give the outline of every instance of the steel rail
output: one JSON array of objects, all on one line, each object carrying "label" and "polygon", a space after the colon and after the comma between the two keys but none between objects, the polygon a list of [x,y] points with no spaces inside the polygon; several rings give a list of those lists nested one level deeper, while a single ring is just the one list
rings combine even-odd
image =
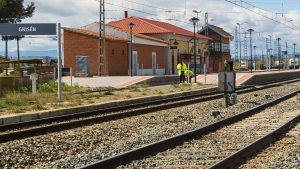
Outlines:
[{"label": "steel rail", "polygon": [[277,140],[283,135],[292,129],[296,124],[300,122],[300,114],[299,114],[275,130],[260,138],[243,148],[224,159],[217,163],[209,167],[209,169],[228,169],[236,167],[247,159],[248,159],[259,152],[263,150],[269,145]]},{"label": "steel rail", "polygon": [[237,122],[255,114],[269,107],[273,106],[294,96],[300,92],[300,90],[297,90],[286,95],[266,103],[255,107],[233,116],[219,121],[193,130],[188,132],[184,133],[156,142],[147,145],[127,152],[122,153],[118,155],[96,162],[92,164],[81,167],[80,169],[96,169],[103,168],[107,169],[114,168],[121,165],[127,164],[134,160],[138,160],[150,155],[153,155],[173,148],[184,143],[185,142],[215,131],[220,128]]},{"label": "steel rail", "polygon": [[[43,124],[51,122],[58,122],[63,119],[66,120],[70,120],[70,117],[75,118],[81,118],[89,114],[86,112],[75,114],[36,120],[31,121],[27,122],[12,124],[10,125],[0,126],[0,131],[5,131],[17,129],[19,130],[0,134],[0,143],[36,136],[45,134],[67,130],[97,123],[100,123],[130,117],[149,113],[159,111],[170,109],[175,107],[179,107],[194,104],[201,102],[213,100],[222,98],[224,94],[209,95],[216,93],[216,91],[210,93],[208,92],[197,94],[186,96],[194,99],[172,102],[168,104],[163,104],[150,107],[142,108],[114,114],[113,113],[109,114],[105,110],[114,112],[109,108],[96,111],[90,111],[90,113],[95,115],[99,115],[103,114],[103,116],[95,117],[91,117],[83,119],[77,119],[70,121],[41,126],[25,129],[20,129],[20,127],[29,126],[33,126],[39,124]],[[240,94],[247,93],[272,87],[279,86],[284,83],[292,83],[299,80],[294,80],[292,81],[284,82],[262,86],[258,88],[243,88],[236,92]],[[198,95],[208,95],[208,96],[201,97]],[[193,98],[197,96],[201,98]],[[124,108],[121,105],[120,109]],[[146,104],[145,102],[140,104]],[[117,109],[116,107],[111,109]]]},{"label": "steel rail", "polygon": [[[0,132],[16,129],[34,126],[43,125],[55,122],[60,122],[74,119],[79,118],[91,117],[92,116],[104,114],[108,114],[113,112],[131,109],[144,107],[153,105],[164,104],[168,102],[174,102],[180,100],[185,100],[200,97],[218,94],[221,95],[217,90],[217,88],[213,88],[209,89],[205,89],[202,91],[197,91],[200,93],[195,93],[183,96],[171,97],[152,101],[148,101],[139,103],[135,103],[127,105],[121,106],[117,106],[106,108],[89,111],[87,111],[76,113],[51,117],[32,120],[24,122],[20,122],[11,124],[4,125],[0,125]],[[272,84],[267,84],[256,90],[261,90],[267,88],[273,87],[288,83],[292,83],[295,82],[300,81],[300,79],[295,79],[297,80],[290,80],[282,82],[280,82]],[[252,90],[255,90],[253,86],[242,86],[237,89],[237,91],[248,89],[252,87]]]}]

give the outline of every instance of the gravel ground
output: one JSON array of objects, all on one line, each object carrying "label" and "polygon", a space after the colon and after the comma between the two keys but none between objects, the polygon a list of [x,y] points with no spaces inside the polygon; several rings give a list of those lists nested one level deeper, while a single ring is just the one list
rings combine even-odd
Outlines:
[{"label": "gravel ground", "polygon": [[295,169],[300,168],[300,124],[298,124],[295,128],[290,131],[282,138],[281,139],[270,146],[265,150],[257,155],[247,162],[239,167],[241,169],[264,168],[280,169],[278,168],[286,169]]},{"label": "gravel ground", "polygon": [[299,111],[286,112],[298,108],[300,111],[300,106],[295,98],[293,98],[257,114],[231,125],[222,128],[217,131],[197,139],[186,142],[182,145],[176,147],[176,148],[165,151],[144,159],[135,161],[127,165],[118,167],[119,169],[132,168],[183,168],[207,168],[212,165],[256,140],[272,131],[299,114]]},{"label": "gravel ground", "polygon": [[263,90],[238,96],[239,103],[229,108],[223,107],[223,99],[216,100],[167,110],[129,118],[103,123],[51,134],[24,139],[0,144],[0,168],[76,168],[107,157],[142,146],[146,144],[184,132],[191,130],[195,128],[219,120],[209,115],[212,110],[221,110],[223,116],[228,117],[262,103],[266,102],[265,94],[271,94],[274,99],[289,92],[298,89],[298,85],[287,85]]}]

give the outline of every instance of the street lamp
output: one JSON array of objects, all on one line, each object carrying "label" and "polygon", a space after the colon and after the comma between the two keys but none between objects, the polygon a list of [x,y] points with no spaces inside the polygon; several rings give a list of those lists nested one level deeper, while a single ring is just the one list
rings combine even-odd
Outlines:
[{"label": "street lamp", "polygon": [[268,35],[269,37],[270,43],[269,56],[269,71],[271,71],[271,63],[272,49],[272,35]]},{"label": "street lamp", "polygon": [[130,22],[128,25],[130,29],[130,36],[131,34],[130,42],[131,46],[130,47],[130,56],[131,54],[130,61],[131,77],[133,76],[133,35],[132,30],[135,25],[134,23]]},{"label": "street lamp", "polygon": [[256,46],[253,46],[254,50],[254,66],[255,64],[254,69],[255,71],[256,69]]},{"label": "street lamp", "polygon": [[250,32],[250,50],[251,64],[251,74],[252,72],[253,66],[252,53],[252,36],[251,38],[252,33],[254,30],[253,29],[249,29],[248,32]]},{"label": "street lamp", "polygon": [[199,21],[199,19],[195,17],[194,17],[189,20],[193,23],[194,29],[194,72],[195,78],[194,82],[196,83],[197,82],[196,77],[197,77],[196,68],[196,32],[195,28],[196,30],[196,25]]},{"label": "street lamp", "polygon": [[[202,11],[193,10],[193,12],[197,14],[197,18],[199,18],[199,15]],[[197,31],[199,31],[199,26],[197,22]]]},{"label": "street lamp", "polygon": [[295,51],[296,43],[292,44],[294,45],[294,56],[293,60],[294,64],[294,71],[295,69]]},{"label": "street lamp", "polygon": [[281,49],[280,44],[280,42],[281,38],[277,38],[276,40],[278,41],[278,53],[279,65],[278,69],[280,72],[280,64],[281,58],[281,54],[280,47]]}]

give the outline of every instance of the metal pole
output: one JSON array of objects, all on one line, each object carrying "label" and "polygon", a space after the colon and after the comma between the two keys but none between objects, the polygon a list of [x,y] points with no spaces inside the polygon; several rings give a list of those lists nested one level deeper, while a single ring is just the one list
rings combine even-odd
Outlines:
[{"label": "metal pole", "polygon": [[239,44],[240,48],[239,46],[240,52],[239,50],[240,54],[240,58],[239,56],[240,62],[240,66],[239,66],[241,69],[241,61],[242,63],[241,57],[242,53],[241,48],[241,35],[240,28],[240,24],[238,24],[239,26]]},{"label": "metal pole", "polygon": [[[195,28],[196,24],[194,22],[194,70],[195,78],[194,82],[197,83],[196,76],[197,78],[196,67],[196,35]],[[200,58],[201,60],[201,57]]]},{"label": "metal pole", "polygon": [[[294,64],[294,71],[295,69],[295,63],[296,65],[295,60],[295,49],[296,43],[292,44],[294,45],[294,56],[293,60]],[[299,60],[298,59],[298,61],[299,61]]]},{"label": "metal pole", "polygon": [[17,35],[17,55],[18,59],[17,57],[18,61],[18,65],[20,68],[20,62],[19,64],[20,58],[19,45],[19,37]]},{"label": "metal pole", "polygon": [[72,72],[72,67],[70,67],[70,74],[71,86],[73,86],[72,83],[73,85]]},{"label": "metal pole", "polygon": [[251,34],[252,36],[252,31],[250,31],[250,55],[251,59],[250,63],[252,64],[250,66],[251,70],[251,74],[252,72],[253,65],[252,54],[252,39]]},{"label": "metal pole", "polygon": [[280,72],[280,64],[281,58],[280,45],[280,41],[279,43],[280,39],[281,38],[277,38],[278,42],[278,55],[279,65],[278,69]]},{"label": "metal pole", "polygon": [[268,38],[266,38],[266,51],[267,49],[266,54],[266,59],[267,57],[266,61],[267,63],[265,64],[269,66],[266,67],[266,71],[270,71],[269,68],[270,70],[269,59],[269,55],[268,42]]},{"label": "metal pole", "polygon": [[286,49],[285,62],[285,69],[287,69],[287,61],[288,49],[288,45],[286,41]]},{"label": "metal pole", "polygon": [[256,46],[253,46],[254,50],[254,70],[256,70]]},{"label": "metal pole", "polygon": [[272,61],[271,63],[272,49],[272,37],[273,36],[269,35],[270,41],[270,46],[269,59],[269,71],[271,71],[271,65]]},{"label": "metal pole", "polygon": [[62,81],[61,72],[62,63],[61,56],[61,25],[59,22],[57,25],[57,33],[58,39],[57,37],[58,43],[58,47],[57,52],[58,60],[57,64],[58,62],[58,100],[57,98],[58,102],[62,102],[62,87],[61,82],[62,84],[61,79]]},{"label": "metal pole", "polygon": [[[5,36],[6,40],[5,38],[6,47],[5,45],[6,50],[5,53],[5,58],[7,62],[8,60],[8,38],[9,37]],[[8,63],[5,64],[6,68],[6,75],[8,75]]]},{"label": "metal pole", "polygon": [[131,64],[130,62],[131,67],[130,65],[131,69],[131,78],[133,75],[133,38],[132,31],[132,27],[130,27],[131,41],[130,52],[131,50],[130,54],[131,52],[131,59],[130,57]]},{"label": "metal pole", "polygon": [[190,64],[188,64],[188,83],[192,83],[190,81]]}]

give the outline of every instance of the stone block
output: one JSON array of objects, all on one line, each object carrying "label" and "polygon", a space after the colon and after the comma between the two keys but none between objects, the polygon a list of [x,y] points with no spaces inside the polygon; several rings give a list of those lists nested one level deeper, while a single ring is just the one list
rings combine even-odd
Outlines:
[{"label": "stone block", "polygon": [[31,113],[33,114],[25,114],[20,116],[20,121],[23,122],[34,120],[38,119],[38,114]]},{"label": "stone block", "polygon": [[20,116],[14,116],[10,117],[5,117],[2,119],[3,123],[2,121],[3,125],[16,123],[20,122]]}]

